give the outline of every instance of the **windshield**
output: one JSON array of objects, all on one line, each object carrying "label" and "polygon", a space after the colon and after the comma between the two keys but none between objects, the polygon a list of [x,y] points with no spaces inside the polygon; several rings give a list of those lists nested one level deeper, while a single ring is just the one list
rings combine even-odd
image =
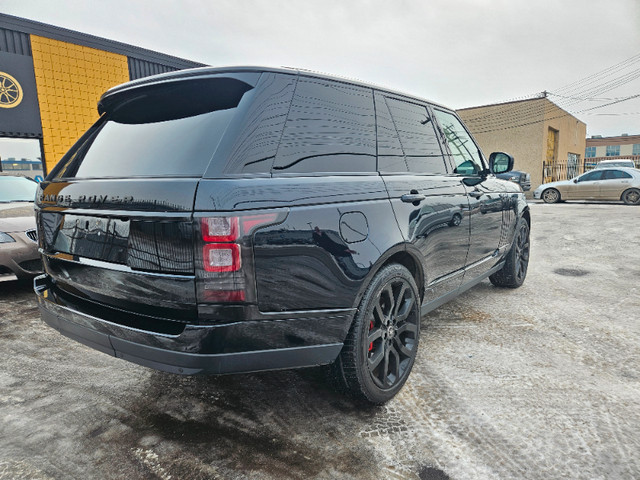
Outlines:
[{"label": "windshield", "polygon": [[37,187],[37,183],[34,181],[24,177],[0,176],[0,203],[13,202],[33,202],[35,199],[35,195]]}]

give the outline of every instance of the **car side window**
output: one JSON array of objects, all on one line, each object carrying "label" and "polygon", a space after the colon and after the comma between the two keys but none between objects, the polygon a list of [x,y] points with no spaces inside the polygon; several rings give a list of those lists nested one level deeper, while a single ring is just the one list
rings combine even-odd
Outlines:
[{"label": "car side window", "polygon": [[446,140],[455,168],[454,173],[465,175],[476,175],[484,170],[481,154],[479,148],[475,143],[459,119],[451,113],[437,109],[434,109],[435,116],[438,121],[442,135]]},{"label": "car side window", "polygon": [[225,173],[237,174],[270,173],[285,123],[296,83],[296,76],[271,73],[263,73],[254,90],[254,96],[247,111],[242,115],[238,115],[235,122],[230,125],[221,145],[216,153],[216,157],[210,168],[218,164],[224,164]]},{"label": "car side window", "polygon": [[410,172],[418,174],[447,174],[447,169],[438,138],[430,113],[425,105],[390,97],[378,92],[375,97],[377,128],[378,162],[378,170],[383,173],[401,173]]},{"label": "car side window", "polygon": [[404,154],[409,172],[421,174],[447,174],[446,167],[434,125],[426,106],[389,97],[385,97],[385,102],[388,108]]},{"label": "car side window", "polygon": [[601,180],[603,175],[603,172],[594,170],[594,171],[589,172],[580,177],[579,176],[578,182],[593,181]]},{"label": "car side window", "polygon": [[272,174],[338,172],[376,172],[376,138],[373,93],[371,89],[328,80],[304,77],[300,77],[297,83],[272,170]]},{"label": "car side window", "polygon": [[604,172],[604,180],[615,179],[632,178],[632,176],[626,172],[621,171],[617,170],[608,170]]},{"label": "car side window", "polygon": [[378,171],[382,173],[404,173],[408,172],[408,168],[396,129],[384,96],[376,91],[375,96],[376,119],[377,141],[378,167]]}]

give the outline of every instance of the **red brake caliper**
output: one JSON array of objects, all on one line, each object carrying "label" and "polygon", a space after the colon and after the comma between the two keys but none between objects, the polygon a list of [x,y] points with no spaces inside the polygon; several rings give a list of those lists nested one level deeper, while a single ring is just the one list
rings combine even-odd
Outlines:
[{"label": "red brake caliper", "polygon": [[[373,349],[373,342],[371,342],[369,346],[368,352],[369,351],[370,353]],[[370,332],[373,329],[374,325],[373,321],[370,321]]]}]

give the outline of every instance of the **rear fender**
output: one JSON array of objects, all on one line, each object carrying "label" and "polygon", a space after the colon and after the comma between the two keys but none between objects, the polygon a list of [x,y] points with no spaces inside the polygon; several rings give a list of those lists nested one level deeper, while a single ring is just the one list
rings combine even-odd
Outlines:
[{"label": "rear fender", "polygon": [[354,300],[354,308],[358,308],[363,297],[368,287],[375,276],[384,266],[393,263],[397,263],[406,267],[412,274],[418,287],[421,301],[424,295],[424,291],[425,279],[423,267],[419,259],[419,252],[406,243],[399,243],[390,248],[376,261],[363,281],[360,289]]}]

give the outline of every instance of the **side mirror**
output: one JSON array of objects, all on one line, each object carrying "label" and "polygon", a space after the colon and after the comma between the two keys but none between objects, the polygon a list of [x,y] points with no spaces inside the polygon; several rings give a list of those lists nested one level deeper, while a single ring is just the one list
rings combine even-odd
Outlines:
[{"label": "side mirror", "polygon": [[578,178],[574,178],[573,181],[573,183],[578,183]]},{"label": "side mirror", "polygon": [[514,165],[514,158],[510,155],[503,152],[492,152],[489,158],[489,168],[490,172],[494,174],[498,174],[508,172],[512,170]]}]

